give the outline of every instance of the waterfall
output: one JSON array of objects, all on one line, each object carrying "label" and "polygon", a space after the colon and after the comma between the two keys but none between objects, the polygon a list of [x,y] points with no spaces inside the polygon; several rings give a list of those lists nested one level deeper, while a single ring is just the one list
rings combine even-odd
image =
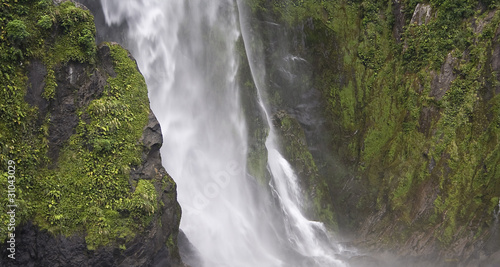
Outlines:
[{"label": "waterfall", "polygon": [[[287,235],[294,245],[295,249],[304,255],[313,259],[315,263],[321,266],[343,266],[344,264],[335,258],[333,254],[342,252],[342,247],[338,245],[332,247],[332,243],[328,237],[328,233],[323,223],[308,220],[301,212],[301,208],[303,201],[300,190],[297,177],[288,161],[280,154],[278,146],[278,137],[271,120],[267,105],[265,103],[265,95],[267,94],[266,83],[264,79],[266,70],[263,55],[264,47],[257,30],[253,29],[249,22],[249,17],[242,0],[238,0],[239,9],[240,26],[251,71],[258,93],[259,103],[265,115],[268,126],[270,129],[268,137],[265,143],[268,153],[268,164],[272,177],[270,185],[273,189],[274,194],[279,198],[281,207],[285,218],[285,227]],[[326,238],[326,243],[323,238]]]},{"label": "waterfall", "polygon": [[[127,45],[136,59],[139,67],[147,82],[151,106],[162,127],[164,142],[161,152],[164,166],[177,183],[178,199],[183,211],[180,227],[199,252],[205,266],[260,266],[345,266],[334,257],[342,249],[329,240],[329,236],[323,224],[308,220],[302,213],[302,199],[297,178],[291,166],[278,150],[277,139],[265,100],[266,90],[260,48],[248,50],[248,42],[259,37],[250,34],[245,18],[246,14],[239,9],[242,5],[230,0],[128,0],[101,0],[104,14],[108,25],[126,22],[128,26]],[[266,143],[268,154],[268,169],[272,176],[269,188],[265,188],[249,175],[246,170],[248,146],[246,119],[241,107],[239,86],[236,80],[239,63],[236,42],[242,36],[247,50],[253,78],[258,90],[258,100],[270,130]]]}]

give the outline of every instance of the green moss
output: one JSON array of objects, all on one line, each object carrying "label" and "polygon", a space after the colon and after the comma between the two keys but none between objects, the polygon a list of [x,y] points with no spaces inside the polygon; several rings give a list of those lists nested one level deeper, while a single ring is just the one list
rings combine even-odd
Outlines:
[{"label": "green moss", "polygon": [[[158,209],[155,188],[150,182],[139,181],[135,192],[131,194],[128,179],[130,168],[141,163],[142,147],[137,144],[142,134],[143,127],[147,124],[149,111],[146,86],[143,78],[137,70],[135,63],[128,56],[128,52],[116,45],[110,45],[117,77],[108,79],[109,86],[101,98],[93,100],[81,114],[90,116],[90,121],[80,120],[76,134],[70,137],[69,144],[62,149],[58,162],[58,169],[47,170],[43,178],[38,180],[37,184],[39,192],[46,192],[49,198],[41,200],[37,208],[44,217],[37,217],[37,224],[48,226],[51,231],[69,234],[83,230],[88,234],[86,238],[89,249],[93,249],[119,237],[127,241],[134,237],[133,232],[144,227],[150,222],[151,216]],[[79,203],[75,208],[74,203]]]},{"label": "green moss", "polygon": [[75,7],[74,3],[68,1],[63,3],[54,11],[57,22],[63,29],[63,34],[57,36],[54,46],[48,54],[53,58],[49,63],[56,64],[60,62],[66,62],[70,60],[82,62],[87,61],[93,63],[93,58],[96,52],[95,39],[95,35],[96,29],[93,21],[93,17],[89,11]]},{"label": "green moss", "polygon": [[151,181],[139,180],[138,184],[134,192],[131,197],[125,203],[125,208],[131,212],[131,216],[137,218],[141,218],[145,220],[144,225],[148,225],[151,219],[152,219],[151,215],[155,213],[158,209],[157,193],[155,188]]},{"label": "green moss", "polygon": [[[363,211],[378,212],[367,208],[375,203],[377,208],[390,208],[378,225],[396,224],[405,229],[408,235],[421,225],[438,228],[434,235],[445,245],[468,234],[463,228],[472,226],[478,231],[492,219],[491,211],[500,192],[498,163],[500,159],[499,96],[494,93],[499,84],[496,73],[492,72],[491,57],[495,44],[495,32],[500,22],[498,11],[480,33],[473,32],[472,21],[482,21],[496,4],[490,3],[485,11],[477,9],[477,1],[430,1],[433,10],[430,22],[422,25],[409,24],[415,7],[420,1],[403,1],[406,26],[403,30],[401,43],[393,37],[394,18],[392,2],[370,1],[260,1],[254,0],[257,12],[275,13],[284,23],[294,27],[307,21],[314,24],[314,29],[305,29],[306,48],[315,71],[314,84],[328,100],[331,119],[339,128],[333,130],[333,151],[337,151],[339,157],[353,159],[349,164],[354,170],[357,186],[363,188],[363,196],[355,205],[361,211],[355,221],[362,222],[366,216]],[[440,89],[433,82],[448,54],[455,58],[452,71],[456,77],[442,99],[431,97],[431,91]],[[414,213],[424,195],[422,187],[427,184],[439,184],[439,193],[434,202],[434,213],[423,215]],[[350,194],[330,187],[330,192],[341,196]],[[384,237],[388,242],[402,240],[395,235]],[[286,120],[282,127],[288,128]],[[292,157],[302,157],[296,153]]]},{"label": "green moss", "polygon": [[248,172],[254,177],[263,185],[267,185],[269,181],[268,182],[267,167],[267,150],[263,147],[252,151],[248,155],[247,164]]},{"label": "green moss", "polygon": [[[50,101],[55,95],[57,88],[54,70],[71,60],[91,65],[95,63],[95,28],[91,14],[87,11],[77,8],[69,1],[55,7],[50,1],[40,1],[36,4],[3,0],[0,19],[0,26],[5,27],[8,23],[17,20],[23,23],[27,32],[22,41],[8,37],[4,30],[0,36],[0,81],[5,86],[0,92],[0,135],[2,174],[0,178],[0,187],[7,188],[6,168],[8,159],[16,162],[16,203],[18,207],[16,214],[16,226],[29,220],[55,234],[73,235],[78,234],[85,235],[88,248],[92,250],[100,246],[117,243],[122,246],[147,226],[158,211],[160,203],[154,184],[158,177],[150,177],[155,180],[139,180],[132,193],[129,181],[130,169],[140,164],[143,147],[139,140],[148,121],[149,103],[145,81],[127,51],[117,45],[110,45],[116,77],[107,79],[108,84],[100,98],[92,100],[89,105],[78,110],[79,122],[75,132],[60,151],[58,160],[50,163],[46,155],[50,121],[49,113],[40,126],[37,108],[29,106],[24,100],[27,84],[27,66],[32,59],[40,59],[47,68],[43,97]],[[8,219],[3,204],[0,220],[4,222]],[[1,241],[5,238],[7,229],[0,228]]]},{"label": "green moss", "polygon": [[168,249],[169,247],[169,251],[171,251],[174,247],[175,249],[175,243],[173,239],[173,238],[172,234],[167,240],[166,245]]},{"label": "green moss", "polygon": [[55,75],[54,69],[50,68],[47,70],[47,74],[44,80],[45,84],[44,91],[42,94],[43,97],[47,100],[53,99],[55,97],[55,93],[57,85]]},{"label": "green moss", "polygon": [[[33,29],[26,11],[28,7],[21,8],[13,1],[3,1],[0,10],[0,29],[5,29],[0,32],[0,82],[1,86],[0,95],[0,160],[2,175],[0,175],[0,184],[1,188],[7,188],[7,164],[9,160],[15,161],[16,171],[16,203],[19,207],[16,211],[16,226],[31,215],[34,209],[29,195],[32,189],[34,177],[38,165],[46,161],[46,143],[43,139],[43,132],[36,123],[37,110],[29,105],[24,101],[27,79],[25,68],[26,64],[25,58],[30,55],[30,51],[35,46],[33,40],[37,35]],[[6,204],[0,207],[0,221],[6,225],[8,220]],[[7,227],[1,227],[0,232],[0,241],[7,237]],[[2,194],[1,200],[7,203],[7,194]],[[9,31],[5,30],[10,23]]]}]

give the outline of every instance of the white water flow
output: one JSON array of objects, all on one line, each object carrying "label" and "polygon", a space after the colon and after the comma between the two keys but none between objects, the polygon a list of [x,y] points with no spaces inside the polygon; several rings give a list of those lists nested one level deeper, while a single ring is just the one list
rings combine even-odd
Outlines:
[{"label": "white water flow", "polygon": [[339,244],[333,245],[330,240],[328,232],[323,223],[309,220],[303,214],[301,209],[304,202],[302,198],[297,177],[288,161],[279,152],[277,136],[267,107],[265,103],[265,97],[267,94],[267,83],[265,82],[266,72],[264,57],[264,46],[257,30],[253,29],[250,23],[248,12],[242,0],[238,0],[239,12],[240,26],[251,71],[258,93],[259,103],[265,115],[270,131],[265,144],[268,151],[268,166],[271,172],[273,178],[270,184],[274,191],[276,196],[280,199],[280,204],[285,217],[286,231],[290,241],[294,244],[296,249],[303,255],[314,258],[314,262],[322,266],[345,266],[342,262],[335,258],[334,253],[341,253],[343,249]]},{"label": "white water flow", "polygon": [[[257,63],[251,63],[252,74],[259,91],[259,101],[270,128],[270,133],[266,142],[268,153],[268,168],[273,176],[268,189],[262,187],[246,171],[248,141],[245,119],[240,103],[239,88],[236,80],[239,63],[235,45],[241,34],[239,23],[246,27],[236,4],[233,0],[101,0],[108,25],[128,22],[128,44],[148,85],[151,106],[161,124],[164,140],[161,152],[164,166],[177,183],[178,199],[183,211],[180,227],[199,252],[205,267],[274,266],[344,266],[335,256],[341,249],[330,241],[322,223],[310,221],[300,212],[302,200],[296,175],[290,165],[277,148],[276,136],[266,107],[262,98],[265,88],[262,73],[256,71]],[[258,51],[247,51],[250,61],[260,62]],[[250,34],[243,34],[246,47]]]}]

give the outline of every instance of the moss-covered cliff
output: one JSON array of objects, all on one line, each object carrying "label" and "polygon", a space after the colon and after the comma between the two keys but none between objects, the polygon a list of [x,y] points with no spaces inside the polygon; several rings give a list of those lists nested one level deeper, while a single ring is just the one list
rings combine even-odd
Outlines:
[{"label": "moss-covered cliff", "polygon": [[[488,258],[499,261],[500,247],[498,222],[500,187],[500,75],[500,14],[497,1],[315,1],[311,0],[293,1],[247,1],[255,14],[264,39],[267,44],[268,76],[282,101],[275,104],[275,110],[284,110],[293,120],[277,112],[285,137],[295,118],[305,130],[305,145],[309,147],[315,164],[304,163],[299,165],[318,166],[320,181],[310,184],[311,175],[302,175],[311,198],[318,203],[316,213],[334,214],[341,230],[353,233],[361,242],[362,246],[380,250],[388,248],[402,255],[415,256],[451,265],[461,263],[475,264]],[[283,65],[276,64],[283,56],[283,48],[290,55],[305,59],[308,63],[302,70],[310,73],[309,79],[295,79],[311,91],[318,89],[322,94],[319,106],[324,107],[320,115],[329,121],[325,124],[329,153],[310,147],[319,139],[300,115],[298,105],[289,94],[305,95],[297,85],[288,84],[281,73]],[[299,141],[288,140],[284,145],[294,161],[303,161],[304,155]],[[289,46],[276,48],[279,38],[284,38]]]},{"label": "moss-covered cliff", "polygon": [[[180,207],[177,202],[175,183],[162,167],[159,151],[162,141],[160,126],[150,109],[146,85],[132,56],[117,44],[95,45],[95,28],[92,15],[83,7],[67,1],[55,6],[51,0],[15,1],[3,0],[0,11],[0,79],[2,87],[0,91],[0,160],[2,167],[0,178],[1,195],[0,232],[2,255],[1,266],[30,266],[34,263],[41,266],[51,265],[116,266],[181,265],[176,242],[180,217]],[[7,256],[13,253],[5,249],[8,234],[16,234],[15,260]],[[16,212],[12,229],[6,227],[12,218],[10,211]]]}]

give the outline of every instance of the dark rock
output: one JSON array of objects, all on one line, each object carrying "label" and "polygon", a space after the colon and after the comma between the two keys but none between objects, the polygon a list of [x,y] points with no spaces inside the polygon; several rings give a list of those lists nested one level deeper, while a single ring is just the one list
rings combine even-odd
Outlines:
[{"label": "dark rock", "polygon": [[27,91],[25,97],[25,101],[29,104],[33,106],[38,107],[39,113],[39,120],[43,120],[46,114],[48,105],[48,101],[41,96],[44,91],[45,84],[44,79],[47,74],[47,70],[44,64],[39,60],[33,60],[28,67],[28,82]]},{"label": "dark rock", "polygon": [[[305,12],[306,19],[294,23],[289,27],[275,16],[272,5],[264,5],[268,16],[257,13],[261,21],[274,21],[272,27],[258,21],[255,28],[262,33],[266,49],[266,70],[270,79],[269,91],[281,95],[280,102],[271,100],[273,119],[286,148],[292,147],[290,140],[308,148],[320,170],[324,161],[317,157],[316,146],[311,146],[322,133],[312,128],[320,123],[311,118],[319,118],[307,106],[300,102],[300,96],[305,95],[304,88],[309,88],[308,79],[299,85],[290,83],[296,75],[293,64],[281,64],[284,51],[303,58],[312,65],[313,75],[317,80],[311,84],[323,90],[323,98],[331,101],[334,107],[331,112],[334,119],[327,135],[332,136],[332,142],[324,146],[335,152],[331,154],[343,160],[349,175],[344,175],[326,163],[330,177],[320,179],[330,184],[329,190],[341,230],[350,229],[363,240],[355,245],[360,248],[366,248],[369,256],[352,257],[348,262],[353,266],[499,266],[499,235],[490,229],[485,229],[492,224],[490,214],[474,207],[463,211],[475,216],[471,221],[461,221],[461,215],[457,216],[451,244],[442,243],[445,225],[440,222],[449,219],[453,207],[437,212],[437,197],[447,198],[446,187],[460,188],[461,183],[450,179],[455,170],[451,168],[450,153],[438,154],[427,145],[408,159],[405,151],[403,159],[389,160],[389,145],[405,146],[404,142],[390,141],[378,151],[380,159],[365,163],[362,157],[368,130],[383,128],[386,121],[372,119],[377,114],[365,114],[373,105],[382,108],[375,100],[385,104],[392,110],[392,105],[409,104],[402,109],[419,109],[418,130],[423,136],[422,140],[434,148],[443,141],[443,134],[438,131],[441,115],[448,106],[441,105],[453,82],[459,76],[462,64],[468,63],[473,56],[467,48],[459,58],[453,57],[454,53],[463,52],[459,48],[450,50],[439,70],[427,65],[429,58],[422,60],[424,67],[419,71],[429,71],[431,80],[409,72],[395,78],[405,82],[387,83],[397,87],[406,82],[413,84],[407,88],[415,89],[422,102],[406,102],[395,97],[396,88],[387,88],[390,93],[382,96],[392,99],[390,104],[379,96],[380,91],[363,84],[368,82],[367,77],[383,82],[365,71],[352,70],[350,64],[342,65],[342,56],[353,55],[337,49],[335,33],[342,37],[342,32],[321,31],[323,25],[315,22],[320,15]],[[480,85],[483,81],[488,85],[481,89],[488,93],[479,94],[473,108],[485,110],[469,115],[473,131],[485,131],[483,121],[494,122],[493,106],[487,103],[500,92],[500,44],[499,40],[500,28],[496,28],[492,42],[487,44],[487,50],[491,49],[477,68],[485,67],[478,78]],[[349,106],[355,113],[355,129],[342,124],[342,105],[336,105],[335,90],[342,90],[351,80],[355,99]],[[400,184],[412,188],[405,196],[403,204],[405,208],[394,207],[394,186],[400,178],[400,169],[422,170],[426,178],[416,176],[417,171],[413,172],[411,184]],[[445,9],[427,4],[417,4],[411,21],[414,25],[430,24]],[[475,45],[479,35],[499,10],[493,10],[474,15],[472,29],[476,35],[471,48]],[[405,1],[392,0],[392,11],[394,18],[393,35],[396,40],[400,37],[405,21],[400,5]],[[297,161],[295,157],[287,157],[298,173],[307,178],[306,183],[314,179],[306,171],[304,163]],[[294,36],[306,35],[303,47],[295,45]],[[469,153],[473,157],[484,158],[486,154],[480,153],[476,155],[459,147],[459,153]],[[470,205],[464,194],[456,205]],[[469,131],[468,126],[456,129],[457,136]],[[479,142],[477,132],[471,132],[470,142]],[[385,248],[394,254],[385,258],[379,257]],[[346,153],[340,150],[354,143],[354,151]],[[318,104],[312,97],[303,102],[313,106]],[[395,126],[408,118],[395,116]],[[349,19],[338,17],[336,23],[353,22]],[[291,123],[281,124],[285,115],[292,118]],[[388,132],[392,139],[401,128],[396,126],[393,132]],[[477,191],[482,200],[489,198],[482,192],[482,188]],[[491,171],[479,163],[476,170]],[[492,134],[491,141],[486,146],[495,143],[496,134]],[[349,153],[353,159],[350,163],[343,155]],[[496,188],[490,190],[495,197],[499,193]],[[409,147],[404,149],[414,151],[420,147]],[[308,65],[299,65],[307,72]],[[283,39],[289,41],[280,47]],[[437,214],[437,219],[428,219]],[[476,177],[473,183],[480,183]],[[432,99],[427,98],[424,94],[428,94]],[[482,38],[491,38],[483,34]],[[366,28],[360,27],[362,33]],[[300,135],[294,133],[302,131]]]},{"label": "dark rock", "polygon": [[[50,233],[29,222],[16,228],[16,259],[12,260],[7,257],[8,253],[4,244],[0,245],[1,252],[0,265],[5,267],[16,266],[122,266],[183,266],[177,247],[177,236],[180,219],[181,210],[176,198],[176,185],[162,166],[159,150],[163,142],[160,126],[154,114],[150,111],[148,124],[144,127],[142,136],[138,143],[143,145],[142,164],[131,171],[131,180],[145,179],[152,180],[163,206],[155,213],[150,224],[131,241],[125,244],[126,249],[120,249],[114,243],[88,251],[84,233],[75,233],[69,236]],[[74,133],[80,119],[76,112],[80,108],[85,108],[93,100],[101,96],[107,83],[107,77],[115,75],[109,47],[102,45],[98,51],[97,65],[73,62],[69,62],[54,69],[57,85],[54,98],[48,101],[42,97],[44,77],[46,73],[45,67],[40,61],[33,61],[28,70],[28,91],[25,98],[28,103],[39,108],[40,114],[50,114],[48,143],[49,147],[48,154],[52,160],[53,167],[57,166],[57,162],[59,151]],[[37,123],[42,124],[46,115],[42,115]]]},{"label": "dark rock", "polygon": [[393,28],[393,36],[398,43],[402,42],[401,41],[401,36],[404,30],[405,23],[405,19],[403,11],[403,7],[400,0],[393,0],[393,13],[395,21]]},{"label": "dark rock", "polygon": [[7,258],[8,251],[2,249],[2,259],[0,259],[0,265],[6,267],[16,266],[39,267],[49,266],[54,267],[79,266],[90,266],[88,267],[100,266],[104,267],[111,266],[182,266],[178,260],[172,257],[164,243],[158,247],[157,238],[166,234],[162,231],[167,229],[152,227],[146,235],[139,236],[128,245],[126,250],[120,250],[119,248],[107,247],[100,248],[94,251],[88,251],[84,237],[80,235],[75,235],[68,237],[61,235],[54,236],[46,231],[41,229],[29,222],[22,226],[16,235],[20,237],[16,241],[16,256],[14,260]]},{"label": "dark rock", "polygon": [[427,137],[429,137],[433,134],[431,131],[433,124],[434,123],[438,121],[441,115],[439,114],[441,114],[438,108],[434,106],[426,106],[422,108],[419,119],[419,131]]},{"label": "dark rock", "polygon": [[113,67],[113,63],[111,55],[111,51],[108,45],[100,45],[98,50],[97,53],[98,58],[100,61],[100,65],[106,72],[110,77],[116,77],[116,74]]},{"label": "dark rock", "polygon": [[143,165],[133,168],[130,172],[130,184],[133,185],[133,180],[137,181],[140,179],[151,179],[155,177],[153,177],[146,175],[149,174],[158,172],[158,166],[161,166],[160,149],[162,145],[163,141],[162,136],[160,125],[156,118],[151,110],[150,110],[148,123],[144,130],[141,140],[144,146],[144,150],[142,156]]},{"label": "dark rock", "polygon": [[80,108],[88,105],[93,99],[97,98],[102,94],[108,75],[115,77],[109,46],[101,46],[97,53],[101,68],[100,70],[93,68],[89,65],[71,61],[61,66],[56,66],[54,71],[57,85],[54,98],[49,100],[42,96],[45,85],[44,79],[47,74],[46,66],[38,60],[33,60],[28,68],[28,85],[25,99],[30,105],[38,107],[39,115],[37,125],[42,125],[48,113],[50,117],[49,136],[48,135],[49,147],[48,155],[54,163],[59,156],[59,151],[71,135],[75,133],[75,128],[78,123],[78,117],[76,111]]},{"label": "dark rock", "polygon": [[444,63],[441,68],[439,75],[434,74],[433,73],[434,77],[431,84],[431,90],[429,95],[437,100],[441,100],[445,94],[450,88],[451,82],[456,78],[456,74],[453,72],[457,59],[450,54],[448,54]]},{"label": "dark rock", "polygon": [[425,4],[419,3],[415,8],[413,15],[410,22],[412,24],[416,23],[416,24],[420,25],[429,23],[431,19],[431,15],[432,9],[430,4]]},{"label": "dark rock", "polygon": [[[87,106],[92,100],[99,97],[102,93],[106,84],[107,74],[102,70],[97,70],[85,64],[74,62],[68,62],[68,63],[55,69],[57,86],[54,99],[49,100],[48,110],[41,112],[50,114],[50,118],[49,135],[48,139],[49,143],[49,150],[48,155],[54,163],[59,156],[59,151],[70,137],[75,133],[75,129],[78,124],[78,117],[76,112],[79,108]],[[106,58],[98,58],[103,62],[112,62],[109,52],[105,53],[99,52],[98,55]],[[106,50],[106,46],[99,48],[99,50]],[[106,63],[103,69],[110,68]],[[86,74],[91,72],[91,76]]]},{"label": "dark rock", "polygon": [[500,43],[496,43],[498,44],[495,44],[492,56],[492,69],[496,72],[498,72],[500,69]]}]

